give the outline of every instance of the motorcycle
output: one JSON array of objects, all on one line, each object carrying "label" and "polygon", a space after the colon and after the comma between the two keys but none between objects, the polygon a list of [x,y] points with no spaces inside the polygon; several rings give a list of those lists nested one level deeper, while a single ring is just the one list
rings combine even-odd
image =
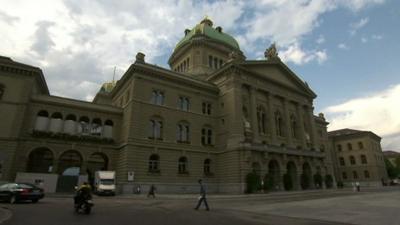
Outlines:
[{"label": "motorcycle", "polygon": [[90,214],[91,213],[91,209],[94,205],[92,200],[90,199],[83,199],[80,203],[76,203],[74,207],[75,208],[75,212],[78,213]]},{"label": "motorcycle", "polygon": [[78,190],[78,189],[76,186],[75,188],[77,191],[76,195],[74,198],[74,208],[76,213],[80,213],[89,214],[91,213],[91,209],[94,205],[92,199],[92,197],[90,193],[90,189],[89,191]]}]

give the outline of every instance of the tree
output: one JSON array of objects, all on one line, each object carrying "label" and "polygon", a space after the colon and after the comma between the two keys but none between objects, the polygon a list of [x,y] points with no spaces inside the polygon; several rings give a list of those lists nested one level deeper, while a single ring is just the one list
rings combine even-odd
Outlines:
[{"label": "tree", "polygon": [[387,171],[389,178],[394,179],[398,177],[399,175],[399,167],[395,167],[386,157],[385,159],[385,163]]}]

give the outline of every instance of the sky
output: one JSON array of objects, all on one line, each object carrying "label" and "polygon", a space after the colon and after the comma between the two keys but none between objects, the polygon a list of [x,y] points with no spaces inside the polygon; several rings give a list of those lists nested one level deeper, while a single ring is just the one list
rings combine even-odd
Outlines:
[{"label": "sky", "polygon": [[91,101],[103,82],[112,81],[114,68],[116,66],[116,78],[119,79],[133,61],[137,52],[144,52],[147,62],[168,68],[167,61],[176,44],[184,35],[184,29],[193,27],[207,15],[213,20],[215,26],[221,26],[225,32],[235,37],[247,59],[262,59],[266,48],[275,42],[281,59],[302,79],[307,82],[318,96],[314,101],[315,115],[322,111],[329,122],[328,130],[346,128],[370,130],[382,137],[382,149],[400,151],[400,48],[400,0],[229,0],[225,1],[187,0],[118,0],[78,0],[0,0],[0,55],[10,57],[16,61],[40,67],[43,71],[52,95]]}]

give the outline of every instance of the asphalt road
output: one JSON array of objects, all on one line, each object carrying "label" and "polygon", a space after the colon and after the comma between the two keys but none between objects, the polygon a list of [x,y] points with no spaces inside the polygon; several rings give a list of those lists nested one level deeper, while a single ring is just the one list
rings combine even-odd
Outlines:
[{"label": "asphalt road", "polygon": [[2,223],[6,225],[111,225],[123,225],[127,224],[154,225],[175,225],[184,224],[201,225],[205,224],[212,225],[262,225],[339,225],[340,223],[327,222],[314,220],[309,220],[255,213],[240,210],[230,205],[240,205],[242,201],[251,206],[253,200],[245,199],[222,200],[214,199],[208,199],[212,211],[205,211],[204,208],[197,211],[193,209],[196,203],[196,199],[155,199],[106,197],[94,198],[95,207],[90,215],[75,214],[73,208],[72,199],[64,198],[46,198],[36,204],[30,203],[23,203],[13,204],[1,203],[0,206],[9,208],[13,214],[10,220]]}]

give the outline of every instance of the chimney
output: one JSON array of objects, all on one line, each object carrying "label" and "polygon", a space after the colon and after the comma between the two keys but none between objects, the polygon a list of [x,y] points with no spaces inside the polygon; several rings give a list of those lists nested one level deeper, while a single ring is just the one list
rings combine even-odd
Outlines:
[{"label": "chimney", "polygon": [[219,33],[222,33],[222,27],[219,26],[215,28]]}]

